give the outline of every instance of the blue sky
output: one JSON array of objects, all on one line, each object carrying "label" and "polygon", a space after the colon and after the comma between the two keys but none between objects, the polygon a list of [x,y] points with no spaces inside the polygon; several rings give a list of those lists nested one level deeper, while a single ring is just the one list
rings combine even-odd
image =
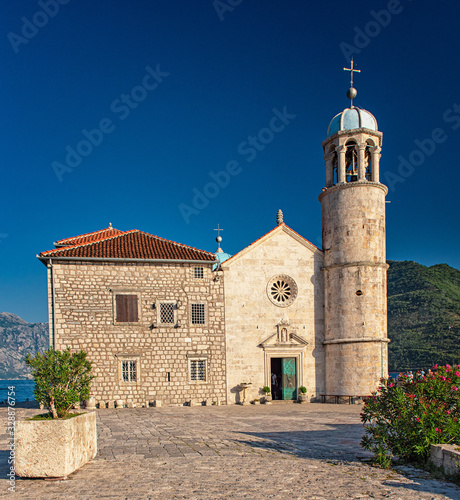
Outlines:
[{"label": "blue sky", "polygon": [[217,223],[223,228],[223,249],[233,255],[275,226],[277,209],[283,209],[285,222],[313,243],[321,247],[320,205],[317,198],[326,181],[321,143],[331,118],[347,106],[348,74],[342,70],[352,55],[361,73],[355,76],[356,104],[374,113],[383,134],[381,181],[390,186],[387,208],[387,258],[395,260],[413,260],[428,265],[445,262],[459,269],[458,177],[460,130],[460,66],[458,62],[460,3],[448,0],[434,8],[432,1],[410,0],[331,2],[240,0],[77,0],[20,1],[0,4],[0,37],[2,116],[0,123],[2,162],[0,241],[0,310],[14,313],[31,322],[47,321],[46,269],[34,256],[53,247],[55,240],[108,227],[109,221],[120,230],[137,229],[214,252]]}]

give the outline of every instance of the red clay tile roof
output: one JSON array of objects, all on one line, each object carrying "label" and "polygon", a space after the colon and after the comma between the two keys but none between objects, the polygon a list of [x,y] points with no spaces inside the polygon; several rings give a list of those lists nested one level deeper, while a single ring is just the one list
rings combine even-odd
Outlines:
[{"label": "red clay tile roof", "polygon": [[57,247],[62,247],[92,242],[111,237],[116,236],[124,232],[114,228],[110,225],[109,227],[101,230],[73,237],[62,239],[53,244]]},{"label": "red clay tile roof", "polygon": [[193,260],[214,262],[217,260],[214,254],[168,240],[137,230],[130,230],[114,236],[87,243],[76,244],[39,253],[39,259],[47,258],[72,257],[78,258],[137,259],[182,260]]}]

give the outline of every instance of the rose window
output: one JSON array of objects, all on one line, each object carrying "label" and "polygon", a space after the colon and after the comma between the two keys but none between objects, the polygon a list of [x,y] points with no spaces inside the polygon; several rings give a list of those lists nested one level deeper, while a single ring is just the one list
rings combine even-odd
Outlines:
[{"label": "rose window", "polygon": [[291,305],[294,301],[297,295],[297,286],[294,280],[288,276],[282,275],[273,277],[268,283],[267,286],[267,293],[268,297],[272,303],[280,307],[285,307]]}]

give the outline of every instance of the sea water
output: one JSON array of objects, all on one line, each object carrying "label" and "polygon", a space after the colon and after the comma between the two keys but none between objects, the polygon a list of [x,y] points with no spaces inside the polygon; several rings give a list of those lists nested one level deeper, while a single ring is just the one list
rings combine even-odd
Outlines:
[{"label": "sea water", "polygon": [[[8,399],[9,392],[12,398],[17,402],[34,401],[34,390],[35,384],[34,380],[0,380],[0,401],[4,401]],[[14,387],[13,391],[16,393],[13,396],[11,393],[11,388]]]}]

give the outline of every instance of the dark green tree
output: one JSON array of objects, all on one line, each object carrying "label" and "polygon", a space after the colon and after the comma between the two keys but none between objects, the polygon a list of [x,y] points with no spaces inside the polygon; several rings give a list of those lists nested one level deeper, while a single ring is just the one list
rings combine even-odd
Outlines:
[{"label": "dark green tree", "polygon": [[26,364],[32,368],[32,372],[35,382],[34,396],[37,401],[43,403],[49,410],[53,419],[66,417],[74,404],[88,398],[90,389],[91,380],[96,377],[91,375],[91,363],[87,360],[85,351],[73,353],[68,349],[62,352],[51,349],[44,353],[38,353],[33,358],[29,353],[26,358]]}]

